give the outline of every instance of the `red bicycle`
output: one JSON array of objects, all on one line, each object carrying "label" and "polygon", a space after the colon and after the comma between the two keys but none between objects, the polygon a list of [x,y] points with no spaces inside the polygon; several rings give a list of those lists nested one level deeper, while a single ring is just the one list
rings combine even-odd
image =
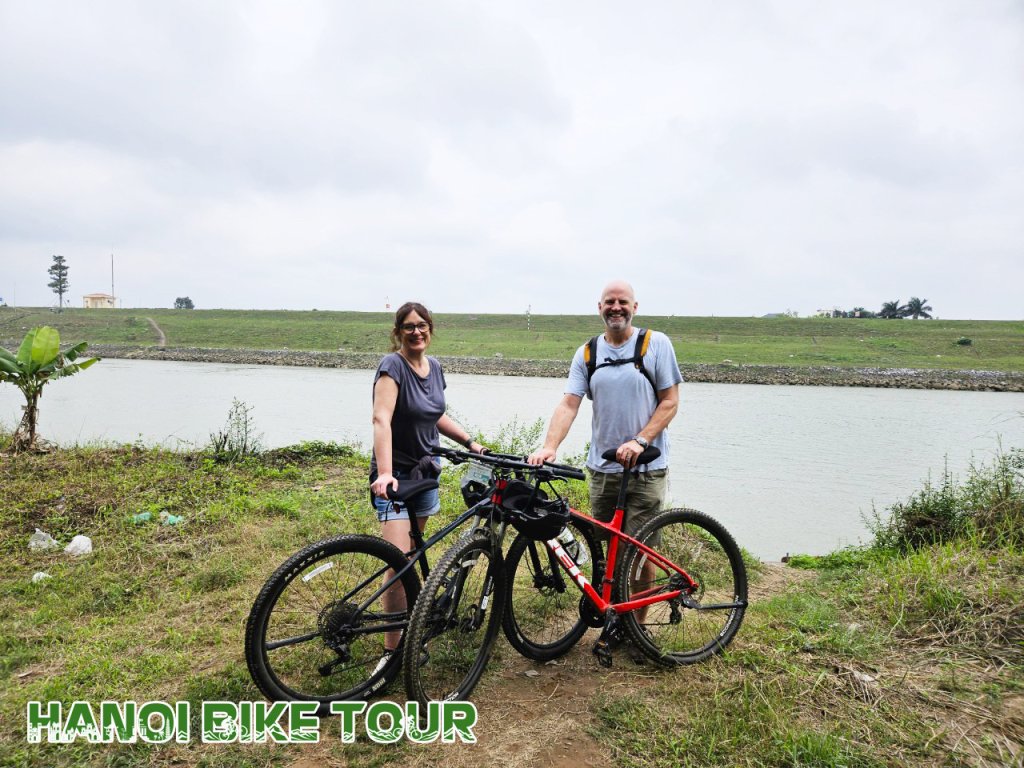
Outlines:
[{"label": "red bicycle", "polygon": [[[631,473],[625,472],[612,522],[606,524],[572,508],[571,515],[578,527],[588,525],[609,535],[607,560],[594,563],[592,584],[569,547],[557,537],[543,542],[519,538],[508,553],[506,565],[511,577],[503,618],[506,637],[521,654],[536,661],[547,661],[566,653],[583,635],[577,623],[569,624],[573,614],[587,626],[604,628],[593,650],[602,665],[611,666],[613,649],[627,638],[646,656],[665,666],[697,663],[723,650],[737,633],[747,606],[747,577],[741,552],[726,529],[710,516],[689,508],[665,509],[632,536],[624,532],[627,520],[624,505]],[[640,466],[654,460],[661,452],[650,447],[637,459]],[[603,458],[614,462],[616,452],[610,449]],[[570,580],[577,589],[568,589]]]},{"label": "red bicycle", "polygon": [[[742,555],[730,534],[713,518],[692,509],[669,509],[657,514],[634,535],[625,533],[625,500],[631,473],[624,473],[614,518],[606,524],[569,507],[554,487],[552,470],[505,460],[503,469],[516,473],[513,479],[499,481],[493,501],[497,512],[520,532],[505,555],[502,549],[504,525],[494,537],[468,537],[450,550],[419,596],[406,640],[414,649],[429,642],[430,617],[451,615],[447,624],[467,634],[486,624],[496,629],[498,611],[509,642],[524,656],[540,662],[559,657],[576,644],[589,626],[604,628],[593,650],[602,666],[611,666],[613,649],[627,638],[646,656],[667,667],[698,662],[722,651],[737,633],[747,606],[747,577]],[[492,628],[467,657],[447,659],[406,654],[404,666],[407,694],[424,704],[432,697],[466,698],[478,682],[494,645]],[[456,611],[434,598],[476,568],[481,571],[480,588],[467,590],[469,610]],[[592,535],[599,528],[610,536],[606,560]],[[445,454],[451,461],[476,461],[476,457],[451,450]],[[638,459],[639,466],[651,462],[661,453],[650,447]],[[579,537],[565,526],[570,519]],[[614,449],[604,457],[614,461]]]}]

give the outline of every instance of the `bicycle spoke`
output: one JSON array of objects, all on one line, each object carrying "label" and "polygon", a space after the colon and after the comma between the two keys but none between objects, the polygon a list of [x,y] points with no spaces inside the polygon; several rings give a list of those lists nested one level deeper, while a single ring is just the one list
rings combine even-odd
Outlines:
[{"label": "bicycle spoke", "polygon": [[504,596],[504,577],[502,569],[493,562],[489,538],[469,532],[446,553],[425,584],[410,621],[403,665],[408,696],[423,703],[433,700],[467,697],[483,673],[498,628]]},{"label": "bicycle spoke", "polygon": [[[250,614],[246,632],[246,659],[254,679],[269,698],[327,700],[366,696],[398,672],[398,657],[384,669],[376,670],[385,648],[385,631],[402,632],[407,622],[407,611],[384,610],[383,573],[405,562],[398,550],[380,539],[361,536],[343,536],[307,547],[279,568],[264,587]],[[415,576],[406,576],[391,589],[418,591]]]},{"label": "bicycle spoke", "polygon": [[691,587],[686,578],[655,563],[634,546],[627,547],[616,587],[619,603],[677,591],[679,595],[622,615],[623,623],[635,644],[646,654],[664,664],[693,663],[721,651],[732,639],[739,627],[746,607],[746,575],[739,549],[723,527],[711,518],[693,510],[668,510],[648,523],[636,536],[668,560],[685,569],[697,586]]}]

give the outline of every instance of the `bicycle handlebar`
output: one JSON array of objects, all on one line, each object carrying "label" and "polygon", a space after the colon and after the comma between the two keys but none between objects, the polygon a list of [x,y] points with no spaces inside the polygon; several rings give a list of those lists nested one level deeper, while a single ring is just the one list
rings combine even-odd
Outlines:
[{"label": "bicycle handlebar", "polygon": [[431,450],[432,455],[439,456],[457,464],[467,461],[474,461],[506,469],[518,470],[535,474],[550,474],[555,477],[583,480],[585,476],[582,470],[566,465],[550,462],[546,462],[542,465],[529,464],[521,457],[508,454],[488,453],[479,454],[442,447],[438,447]]}]

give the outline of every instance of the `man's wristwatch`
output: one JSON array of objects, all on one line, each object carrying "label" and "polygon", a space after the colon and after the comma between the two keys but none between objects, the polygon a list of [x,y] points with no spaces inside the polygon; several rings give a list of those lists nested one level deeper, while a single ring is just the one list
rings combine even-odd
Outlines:
[{"label": "man's wristwatch", "polygon": [[632,440],[636,442],[640,445],[642,449],[646,450],[649,446],[649,442],[645,439],[639,435],[632,437]]}]

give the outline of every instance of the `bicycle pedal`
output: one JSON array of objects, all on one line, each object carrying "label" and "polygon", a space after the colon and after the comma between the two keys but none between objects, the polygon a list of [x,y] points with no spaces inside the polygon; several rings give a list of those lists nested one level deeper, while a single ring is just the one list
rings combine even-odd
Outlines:
[{"label": "bicycle pedal", "polygon": [[597,658],[600,665],[607,668],[613,667],[613,656],[608,642],[603,639],[599,639],[593,647],[592,652]]}]

